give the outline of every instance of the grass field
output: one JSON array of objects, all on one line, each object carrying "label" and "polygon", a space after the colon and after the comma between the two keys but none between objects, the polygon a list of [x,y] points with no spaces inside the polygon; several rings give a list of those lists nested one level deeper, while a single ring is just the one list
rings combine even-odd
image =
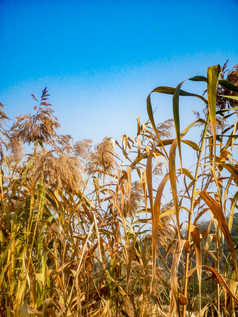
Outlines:
[{"label": "grass field", "polygon": [[[93,149],[91,140],[74,141],[69,135],[58,135],[59,123],[50,104],[48,90],[44,89],[39,100],[34,96],[34,115],[28,114],[19,116],[11,127],[2,105],[0,113],[1,143],[0,205],[0,316],[109,316],[113,317],[168,316],[237,316],[238,310],[237,283],[238,279],[237,260],[237,221],[233,221],[237,211],[238,190],[237,133],[238,89],[238,70],[236,66],[229,71],[217,65],[208,68],[207,77],[197,76],[188,81],[204,83],[206,93],[196,94],[182,90],[183,82],[174,88],[162,86],[154,89],[147,99],[148,122],[143,124],[137,119],[137,136],[133,139],[123,134],[121,142],[106,138]],[[195,109],[194,120],[184,130],[180,131],[180,109],[181,95],[191,99],[191,111],[193,98],[199,98],[204,110],[200,115]],[[151,94],[170,94],[173,119],[157,124]],[[189,154],[191,158],[191,167],[184,164]]]}]

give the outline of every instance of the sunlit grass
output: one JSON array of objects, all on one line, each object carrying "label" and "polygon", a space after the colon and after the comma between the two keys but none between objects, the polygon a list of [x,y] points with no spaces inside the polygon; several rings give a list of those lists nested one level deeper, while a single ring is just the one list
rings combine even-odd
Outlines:
[{"label": "sunlit grass", "polygon": [[[106,138],[93,149],[90,140],[74,142],[70,136],[57,135],[60,126],[48,101],[48,92],[44,88],[40,101],[33,95],[36,104],[34,115],[19,116],[10,130],[5,123],[9,120],[1,108],[1,175],[0,182],[1,198],[0,257],[0,316],[7,316],[162,316],[187,316],[191,313],[202,316],[237,316],[237,282],[238,278],[236,240],[230,233],[236,230],[235,216],[238,196],[237,187],[238,178],[237,159],[237,115],[238,83],[237,68],[232,69],[228,74],[218,66],[208,67],[208,78],[199,76],[188,79],[194,82],[201,81],[208,93],[199,95],[181,90],[183,83],[174,88],[164,86],[155,88],[152,93],[171,94],[174,118],[157,125],[150,96],[146,99],[149,121],[142,125],[138,118],[138,130],[136,138],[132,139],[124,135],[121,142]],[[180,95],[200,99],[204,109],[202,116],[198,113],[186,129],[180,132]],[[190,154],[192,167],[183,165],[184,157]],[[196,134],[192,141],[186,137],[196,127]],[[204,228],[200,223],[205,214],[207,221]],[[23,154],[25,144],[27,154]]]}]

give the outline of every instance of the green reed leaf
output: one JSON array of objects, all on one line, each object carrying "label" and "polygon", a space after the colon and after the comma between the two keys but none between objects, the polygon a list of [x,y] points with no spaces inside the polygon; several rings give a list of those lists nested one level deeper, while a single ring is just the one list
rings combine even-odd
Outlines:
[{"label": "green reed leaf", "polygon": [[216,130],[216,98],[217,86],[219,77],[221,70],[221,69],[220,65],[216,65],[208,68],[207,73],[208,82],[207,84],[208,104],[209,117],[211,122],[213,134],[214,144],[214,148],[215,150]]}]

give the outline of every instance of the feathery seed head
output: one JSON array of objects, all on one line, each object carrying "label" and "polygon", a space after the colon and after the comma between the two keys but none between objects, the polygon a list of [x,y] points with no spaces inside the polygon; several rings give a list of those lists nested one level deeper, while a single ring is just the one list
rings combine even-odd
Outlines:
[{"label": "feathery seed head", "polygon": [[[45,88],[42,93],[41,100],[39,106],[34,107],[35,113],[34,115],[28,114],[21,116],[16,117],[17,121],[13,125],[10,131],[12,133],[24,143],[29,143],[27,144],[33,143],[37,141],[45,142],[49,142],[52,138],[56,136],[56,129],[60,128],[60,123],[59,125],[58,120],[54,115],[54,110],[50,108],[51,104],[47,103],[48,97],[47,89]],[[37,101],[37,99],[33,97],[33,99]]]},{"label": "feathery seed head", "polygon": [[115,158],[115,144],[111,138],[105,138],[102,142],[97,145],[96,150],[95,152],[91,154],[91,161],[89,164],[89,173],[91,173],[95,171],[96,170],[102,170],[105,172],[110,172],[114,171],[117,166],[117,164]]}]

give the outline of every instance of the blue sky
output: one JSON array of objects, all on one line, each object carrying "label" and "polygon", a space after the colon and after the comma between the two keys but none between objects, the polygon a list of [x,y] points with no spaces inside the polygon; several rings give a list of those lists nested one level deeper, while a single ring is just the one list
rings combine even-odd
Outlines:
[{"label": "blue sky", "polygon": [[[73,1],[0,0],[0,102],[5,105],[6,112],[12,119],[20,114],[32,112],[34,104],[30,93],[40,96],[42,89],[47,86],[50,94],[50,100],[62,127],[61,133],[70,134],[76,139],[92,138],[96,143],[106,136],[118,138],[125,133],[134,138],[136,131],[136,117],[140,115],[142,122],[147,120],[145,100],[149,92],[158,85],[174,86],[183,80],[194,75],[206,75],[206,67],[219,63],[223,65],[226,60],[230,60],[229,65],[238,64],[238,39],[237,35],[238,23],[237,17],[238,2],[234,0],[184,1],[167,1],[137,0],[117,1],[107,0],[89,1],[83,0]],[[162,121],[172,116],[170,97],[153,97],[157,120]],[[193,100],[185,102],[182,114],[185,123],[190,117],[192,109],[202,107]],[[187,89],[197,89],[187,83]],[[198,85],[201,92],[206,88],[202,85]]]}]

